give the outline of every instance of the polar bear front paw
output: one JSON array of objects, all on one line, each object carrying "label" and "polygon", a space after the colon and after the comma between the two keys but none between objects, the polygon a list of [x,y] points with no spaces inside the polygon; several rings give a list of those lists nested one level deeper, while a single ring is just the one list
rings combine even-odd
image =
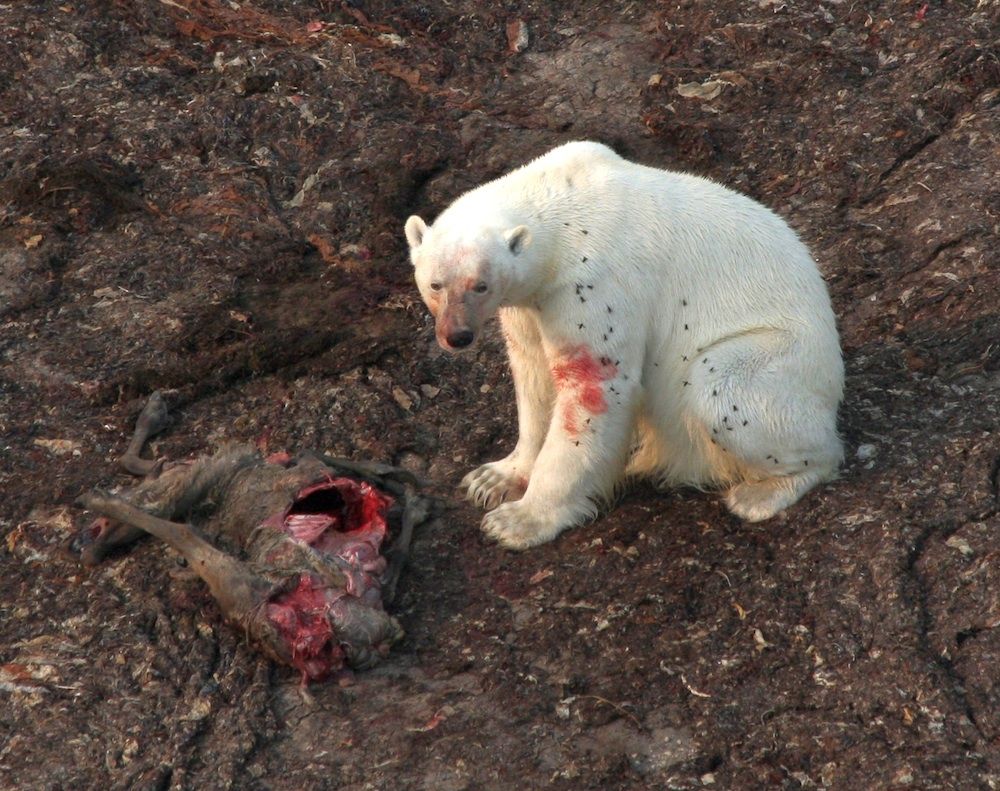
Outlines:
[{"label": "polar bear front paw", "polygon": [[556,537],[563,530],[558,524],[541,518],[530,508],[519,502],[504,503],[486,515],[481,523],[483,531],[502,545],[511,549],[525,549],[545,543]]},{"label": "polar bear front paw", "polygon": [[467,498],[475,504],[488,510],[493,508],[508,500],[515,500],[523,496],[528,484],[527,477],[517,474],[514,464],[505,459],[500,461],[485,464],[467,474],[463,479],[461,485],[467,489]]}]

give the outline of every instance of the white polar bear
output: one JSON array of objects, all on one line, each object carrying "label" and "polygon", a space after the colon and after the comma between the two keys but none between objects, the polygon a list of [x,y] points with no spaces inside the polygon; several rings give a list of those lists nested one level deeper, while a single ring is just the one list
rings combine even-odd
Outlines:
[{"label": "white polar bear", "polygon": [[833,477],[844,453],[834,423],[843,388],[843,363],[827,288],[807,250],[784,220],[751,199],[705,179],[630,163],[596,142],[572,142],[460,197],[428,227],[417,215],[405,224],[418,289],[436,320],[437,341],[447,350],[471,345],[485,320],[499,310],[513,372],[519,421],[517,446],[507,458],[478,467],[463,480],[471,499],[489,509],[482,529],[510,548],[524,548],[548,541],[565,529],[590,518],[627,475],[654,475],[667,484],[725,487],[728,509],[750,522],[766,519],[792,504],[817,483]]}]

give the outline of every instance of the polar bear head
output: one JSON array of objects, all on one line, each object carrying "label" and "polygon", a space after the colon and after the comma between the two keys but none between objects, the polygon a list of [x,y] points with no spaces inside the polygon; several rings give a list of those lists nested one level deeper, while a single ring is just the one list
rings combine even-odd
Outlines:
[{"label": "polar bear head", "polygon": [[415,214],[406,221],[405,229],[418,288],[436,323],[436,338],[442,348],[451,351],[469,346],[475,341],[484,322],[495,314],[500,305],[509,304],[523,282],[527,251],[533,239],[530,230],[523,224],[508,229],[455,221],[452,217],[442,217],[431,227]]}]

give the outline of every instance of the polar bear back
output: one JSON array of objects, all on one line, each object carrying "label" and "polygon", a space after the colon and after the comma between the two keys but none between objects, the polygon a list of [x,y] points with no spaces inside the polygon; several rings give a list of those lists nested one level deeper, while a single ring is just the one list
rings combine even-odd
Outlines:
[{"label": "polar bear back", "polygon": [[588,276],[615,279],[629,285],[638,300],[665,310],[683,301],[696,308],[713,334],[745,330],[748,324],[779,327],[812,327],[837,340],[827,289],[807,249],[785,221],[758,202],[707,179],[628,162],[603,144],[575,141],[555,149],[517,169],[462,196],[442,214],[435,226],[472,230],[487,219],[499,228],[523,223],[559,239],[552,249],[563,259],[553,268],[566,283]]}]

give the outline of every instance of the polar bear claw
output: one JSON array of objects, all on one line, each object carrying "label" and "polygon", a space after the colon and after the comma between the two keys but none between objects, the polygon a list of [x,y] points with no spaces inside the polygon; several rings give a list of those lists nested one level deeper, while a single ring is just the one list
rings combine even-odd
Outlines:
[{"label": "polar bear claw", "polygon": [[516,462],[506,459],[500,461],[487,463],[470,472],[463,478],[461,486],[467,490],[467,499],[486,510],[490,510],[509,500],[514,500],[521,497],[527,487],[527,479],[516,471]]}]

